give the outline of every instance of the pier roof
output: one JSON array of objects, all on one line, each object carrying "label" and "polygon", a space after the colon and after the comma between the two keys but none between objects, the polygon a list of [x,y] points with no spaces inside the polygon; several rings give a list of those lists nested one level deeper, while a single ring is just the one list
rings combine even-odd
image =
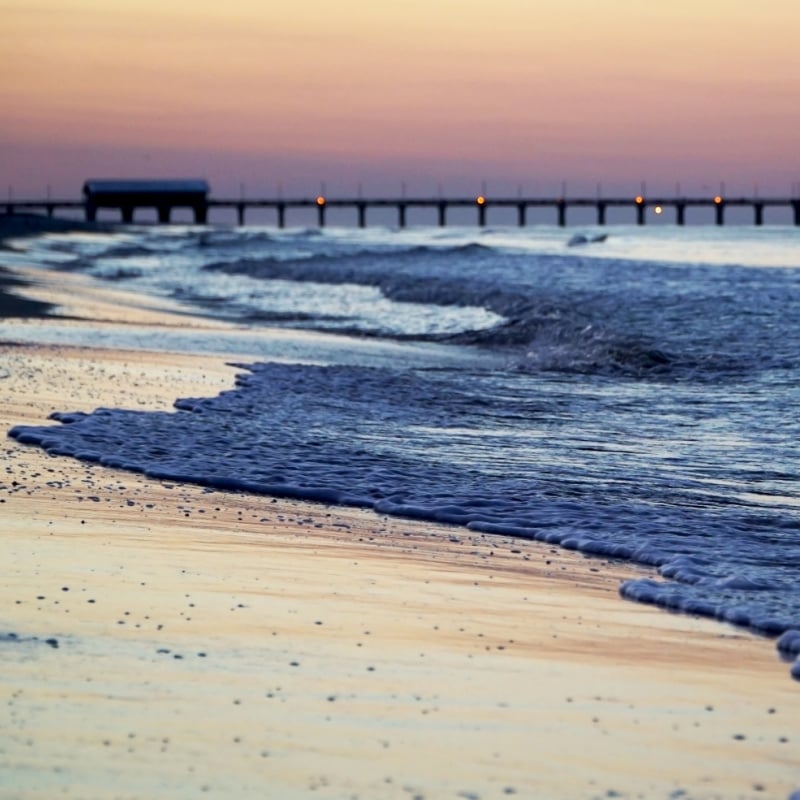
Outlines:
[{"label": "pier roof", "polygon": [[209,185],[204,179],[180,179],[158,180],[153,179],[141,180],[119,179],[89,179],[84,184],[83,190],[85,195],[134,194],[138,195],[147,194],[199,194],[206,195],[210,189]]}]

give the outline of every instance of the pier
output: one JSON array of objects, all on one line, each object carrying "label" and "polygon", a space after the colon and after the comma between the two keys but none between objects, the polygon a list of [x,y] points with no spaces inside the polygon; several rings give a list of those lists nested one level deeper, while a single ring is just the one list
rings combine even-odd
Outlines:
[{"label": "pier", "polygon": [[726,225],[726,210],[737,207],[748,207],[752,213],[752,225],[765,225],[765,209],[775,207],[789,209],[794,226],[800,226],[800,197],[717,196],[701,197],[638,196],[622,197],[494,197],[482,194],[474,197],[362,197],[350,198],[319,196],[304,198],[216,198],[208,196],[208,185],[203,181],[89,181],[84,188],[85,198],[81,200],[8,200],[0,204],[8,214],[16,211],[43,212],[51,216],[59,211],[82,211],[88,221],[96,220],[98,209],[111,209],[119,212],[122,222],[133,223],[136,209],[151,208],[156,210],[159,223],[169,223],[174,208],[190,208],[195,224],[206,224],[215,209],[233,211],[240,226],[246,224],[248,210],[267,209],[275,212],[275,226],[282,228],[289,224],[292,210],[314,209],[317,225],[325,227],[329,209],[348,209],[353,211],[353,222],[360,227],[367,227],[369,210],[391,209],[399,228],[408,226],[408,212],[412,209],[430,209],[432,225],[447,226],[449,212],[454,209],[474,208],[476,225],[485,227],[489,210],[493,208],[512,209],[518,226],[528,225],[531,208],[552,211],[552,223],[563,227],[569,225],[569,210],[593,208],[596,225],[608,225],[609,209],[630,209],[632,223],[643,225],[654,215],[666,221],[671,217],[678,226],[687,225],[693,210],[704,208],[713,210],[714,224]]}]

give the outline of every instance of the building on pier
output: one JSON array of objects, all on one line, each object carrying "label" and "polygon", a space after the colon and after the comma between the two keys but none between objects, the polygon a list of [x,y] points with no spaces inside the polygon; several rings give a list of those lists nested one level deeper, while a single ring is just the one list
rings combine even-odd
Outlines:
[{"label": "building on pier", "polygon": [[192,209],[196,224],[205,224],[207,217],[209,184],[203,179],[177,180],[104,180],[92,179],[85,182],[83,189],[87,219],[94,222],[98,210],[109,208],[119,210],[124,223],[132,223],[136,208],[156,208],[159,222],[169,223],[172,209],[182,207]]}]

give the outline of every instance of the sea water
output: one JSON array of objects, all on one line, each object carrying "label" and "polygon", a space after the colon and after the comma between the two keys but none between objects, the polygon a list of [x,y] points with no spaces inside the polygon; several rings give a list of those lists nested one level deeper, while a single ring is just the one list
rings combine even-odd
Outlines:
[{"label": "sea water", "polygon": [[[570,247],[574,231],[548,227],[519,228],[297,229],[182,227],[132,227],[112,235],[50,235],[27,241],[22,259],[52,268],[82,271],[130,292],[177,299],[197,312],[236,322],[248,342],[218,333],[215,349],[262,354],[240,366],[236,387],[213,398],[176,398],[176,413],[65,409],[49,424],[14,428],[11,436],[49,451],[157,477],[223,488],[372,508],[381,513],[459,525],[478,532],[535,539],[583,552],[653,566],[658,577],[626,582],[623,597],[741,625],[769,635],[784,635],[780,645],[791,655],[800,651],[800,572],[800,229],[787,227],[619,227],[587,230],[583,243]],[[187,328],[145,346],[205,351],[210,344]],[[266,332],[278,328],[297,330],[299,339],[282,340]]]}]

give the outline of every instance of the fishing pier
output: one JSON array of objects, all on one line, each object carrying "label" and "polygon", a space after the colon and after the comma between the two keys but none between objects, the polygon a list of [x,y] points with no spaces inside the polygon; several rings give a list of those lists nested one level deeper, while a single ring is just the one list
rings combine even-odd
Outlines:
[{"label": "fishing pier", "polygon": [[358,227],[367,227],[367,210],[372,209],[395,209],[398,228],[407,227],[408,209],[419,208],[434,210],[436,223],[442,227],[448,225],[448,210],[459,208],[474,208],[476,212],[476,224],[484,227],[487,223],[487,213],[490,208],[515,208],[517,225],[522,227],[528,224],[528,209],[542,208],[554,210],[553,222],[562,227],[568,226],[568,208],[595,208],[596,224],[602,226],[607,224],[607,211],[612,208],[634,209],[636,225],[645,225],[648,210],[659,217],[669,208],[674,209],[675,223],[680,226],[687,224],[687,210],[693,208],[712,208],[716,225],[725,225],[725,210],[729,207],[750,207],[753,212],[753,225],[764,225],[764,210],[768,207],[789,207],[792,211],[794,225],[800,226],[800,198],[756,198],[740,197],[724,198],[718,195],[712,198],[692,197],[671,198],[665,197],[602,198],[569,197],[548,198],[490,197],[486,196],[451,198],[330,198],[320,195],[313,199],[225,200],[209,200],[208,208],[235,208],[239,225],[245,224],[246,212],[248,208],[267,208],[276,210],[278,227],[285,227],[288,209],[316,207],[318,226],[325,227],[327,209],[346,208],[355,210]]},{"label": "fishing pier", "polygon": [[190,209],[195,224],[207,224],[213,210],[232,210],[239,225],[246,224],[248,210],[265,209],[274,211],[276,227],[285,228],[292,210],[313,209],[318,226],[325,227],[330,209],[348,209],[354,212],[353,221],[360,227],[367,227],[369,210],[391,210],[399,228],[409,225],[408,212],[413,209],[428,209],[433,212],[430,224],[448,225],[448,212],[457,209],[474,209],[476,225],[486,226],[489,209],[510,209],[519,227],[529,224],[530,209],[546,209],[551,223],[564,227],[569,224],[568,213],[570,209],[594,209],[594,220],[598,226],[609,225],[608,212],[613,209],[628,209],[632,212],[629,224],[646,225],[648,218],[660,217],[664,222],[672,218],[678,226],[686,225],[693,209],[712,209],[715,225],[726,225],[726,210],[738,207],[750,208],[752,225],[765,225],[765,209],[773,207],[788,209],[794,225],[800,227],[800,197],[724,196],[720,194],[704,197],[664,196],[568,197],[495,197],[483,194],[471,197],[329,197],[322,194],[305,198],[213,198],[205,180],[129,181],[94,180],[84,183],[84,200],[8,200],[0,204],[8,214],[16,211],[43,212],[51,216],[60,211],[82,212],[87,220],[94,221],[101,209],[117,212],[124,223],[132,223],[137,209],[155,209],[158,223],[170,223],[175,209]]}]

